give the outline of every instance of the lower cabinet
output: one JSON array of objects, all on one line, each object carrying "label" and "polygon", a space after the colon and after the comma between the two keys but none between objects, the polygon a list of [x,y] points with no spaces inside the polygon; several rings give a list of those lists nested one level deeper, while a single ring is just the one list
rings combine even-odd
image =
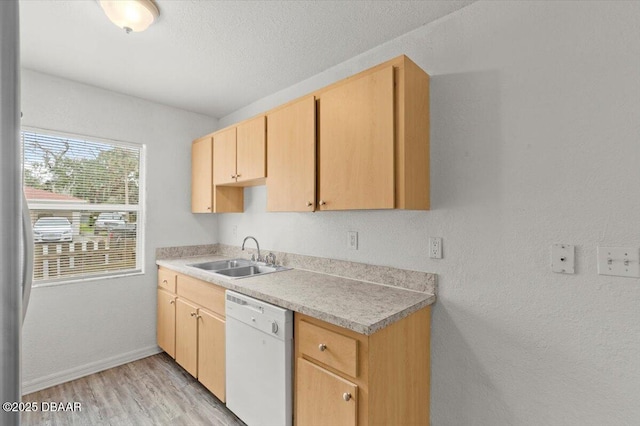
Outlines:
[{"label": "lower cabinet", "polygon": [[[430,307],[426,307],[368,336],[298,313],[294,314],[295,381],[294,386],[294,425],[301,426],[429,425],[430,353]],[[225,307],[224,288],[161,268],[158,283],[158,345],[222,401],[226,401],[225,386]]]},{"label": "lower cabinet", "polygon": [[201,308],[199,309],[198,330],[198,380],[222,401],[225,402],[225,320]]},{"label": "lower cabinet", "polygon": [[300,359],[298,363],[297,376],[297,390],[298,408],[297,425],[357,425],[357,385],[304,359]]},{"label": "lower cabinet", "polygon": [[[225,328],[224,305],[224,289],[215,285],[177,274],[176,295],[161,288],[158,289],[158,345],[166,352],[175,358],[176,362],[197,379],[224,403],[225,399]],[[160,268],[159,275],[166,279],[166,269]],[[198,303],[194,302],[185,296],[197,299]]]},{"label": "lower cabinet", "polygon": [[430,308],[426,307],[391,325],[369,336],[363,335],[298,313],[294,315],[295,373],[294,419],[297,426],[346,425],[429,425],[430,339]]},{"label": "lower cabinet", "polygon": [[176,324],[176,295],[160,288],[159,288],[157,292],[157,345],[173,358],[175,358],[175,342],[176,334],[175,330]]},{"label": "lower cabinet", "polygon": [[179,364],[188,372],[193,376],[197,378],[198,368],[198,324],[197,320],[198,312],[198,306],[179,297],[176,302],[176,352],[175,361]]}]

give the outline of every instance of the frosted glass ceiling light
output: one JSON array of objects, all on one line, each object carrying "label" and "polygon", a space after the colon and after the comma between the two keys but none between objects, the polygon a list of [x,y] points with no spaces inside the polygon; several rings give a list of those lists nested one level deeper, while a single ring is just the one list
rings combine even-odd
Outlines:
[{"label": "frosted glass ceiling light", "polygon": [[117,26],[124,29],[128,34],[132,31],[139,32],[146,30],[154,21],[159,15],[159,10],[151,0],[99,0],[100,5],[109,19]]}]

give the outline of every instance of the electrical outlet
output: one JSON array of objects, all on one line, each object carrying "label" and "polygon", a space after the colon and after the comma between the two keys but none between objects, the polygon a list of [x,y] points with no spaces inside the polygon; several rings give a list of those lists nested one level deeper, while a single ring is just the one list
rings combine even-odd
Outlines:
[{"label": "electrical outlet", "polygon": [[347,234],[347,247],[353,250],[357,250],[358,248],[358,232],[356,231],[348,231]]},{"label": "electrical outlet", "polygon": [[429,240],[429,257],[433,259],[442,259],[442,238],[436,237],[430,237]]},{"label": "electrical outlet", "polygon": [[234,225],[232,229],[233,237],[237,237],[238,226],[236,225]]}]

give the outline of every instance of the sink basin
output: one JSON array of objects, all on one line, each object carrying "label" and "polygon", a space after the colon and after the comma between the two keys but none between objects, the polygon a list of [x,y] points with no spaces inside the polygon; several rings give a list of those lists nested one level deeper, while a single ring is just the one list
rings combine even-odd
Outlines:
[{"label": "sink basin", "polygon": [[261,262],[256,262],[246,259],[237,259],[214,261],[186,265],[206,271],[210,273],[219,275],[234,279],[248,277],[256,275],[282,271],[292,269],[281,266],[267,266]]},{"label": "sink basin", "polygon": [[230,277],[243,277],[266,273],[272,272],[276,272],[278,269],[274,267],[261,266],[255,265],[247,266],[215,271],[217,274],[224,275]]},{"label": "sink basin", "polygon": [[217,271],[226,269],[235,268],[252,265],[252,261],[245,259],[232,259],[230,260],[214,261],[188,265],[197,268],[204,270],[211,271]]}]

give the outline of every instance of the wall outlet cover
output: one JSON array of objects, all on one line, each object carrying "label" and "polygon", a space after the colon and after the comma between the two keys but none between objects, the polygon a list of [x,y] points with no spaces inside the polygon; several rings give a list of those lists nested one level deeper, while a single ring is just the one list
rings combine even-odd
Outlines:
[{"label": "wall outlet cover", "polygon": [[358,248],[358,232],[356,231],[348,231],[347,236],[347,247],[353,250],[357,250]]},{"label": "wall outlet cover", "polygon": [[575,274],[575,246],[567,244],[553,244],[551,248],[551,267],[552,271],[558,273],[571,274]]},{"label": "wall outlet cover", "polygon": [[429,240],[429,257],[433,259],[442,259],[443,255],[442,254],[442,238],[436,237],[430,237]]}]

